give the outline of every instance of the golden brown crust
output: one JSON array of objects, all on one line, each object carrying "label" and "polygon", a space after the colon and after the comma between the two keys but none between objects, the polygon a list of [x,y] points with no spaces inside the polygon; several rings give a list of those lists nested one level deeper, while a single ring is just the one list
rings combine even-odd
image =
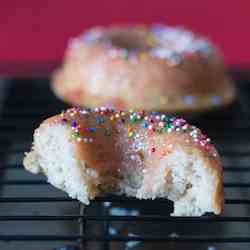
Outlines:
[{"label": "golden brown crust", "polygon": [[195,127],[190,125],[184,120],[180,118],[170,118],[159,113],[130,112],[116,111],[104,108],[100,108],[95,110],[82,110],[77,108],[73,108],[59,115],[52,117],[44,122],[42,126],[54,123],[61,123],[70,126],[72,131],[72,141],[76,143],[77,151],[80,159],[84,161],[87,168],[89,167],[97,172],[102,184],[101,188],[112,189],[120,179],[120,170],[125,160],[131,165],[136,164],[128,156],[135,154],[135,148],[137,153],[143,161],[145,169],[157,166],[158,162],[174,150],[179,147],[192,155],[196,155],[205,162],[204,167],[209,168],[215,181],[214,185],[215,189],[213,200],[214,213],[218,214],[222,213],[224,204],[223,183],[223,173],[221,161],[218,153],[210,141],[200,130]]},{"label": "golden brown crust", "polygon": [[[52,81],[52,86],[56,94],[61,98],[75,105],[92,107],[101,106],[112,106],[119,109],[126,109],[133,108],[138,110],[142,109],[147,110],[158,110],[163,112],[186,111],[200,111],[229,104],[235,99],[235,90],[231,81],[225,73],[223,62],[216,50],[208,42],[204,41],[200,38],[191,38],[197,43],[197,47],[186,46],[187,48],[182,51],[177,46],[176,50],[171,50],[166,43],[160,46],[157,42],[145,49],[142,45],[143,49],[131,54],[129,50],[119,48],[116,44],[107,46],[102,40],[97,39],[90,43],[86,38],[79,37],[73,40],[66,52],[64,63],[61,69],[55,72]],[[136,34],[140,36],[144,44],[146,44],[148,37],[152,38],[152,33],[149,28],[145,28],[139,29],[135,27],[130,30],[135,33],[134,40],[136,40]],[[125,32],[127,37],[129,32],[126,28],[114,28],[110,27],[101,31],[101,37],[107,37],[111,40],[111,33]],[[168,54],[170,50],[173,53],[164,57],[160,54],[153,53],[154,49],[164,49],[167,47]],[[204,51],[199,50],[198,44],[200,40],[206,44]],[[178,59],[172,59],[176,53],[180,58]],[[183,33],[179,36],[192,36]],[[88,36],[94,30],[92,30],[84,36]]]}]

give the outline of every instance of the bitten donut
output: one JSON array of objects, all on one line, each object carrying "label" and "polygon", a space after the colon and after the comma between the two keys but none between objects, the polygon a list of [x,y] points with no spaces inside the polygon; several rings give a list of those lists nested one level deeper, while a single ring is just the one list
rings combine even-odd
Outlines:
[{"label": "bitten donut", "polygon": [[102,107],[94,110],[74,108],[68,110],[43,122],[35,132],[33,146],[31,152],[27,153],[24,160],[24,165],[27,170],[33,173],[44,173],[52,185],[67,192],[70,196],[86,204],[97,196],[109,193],[123,194],[141,199],[168,198],[174,202],[174,215],[199,216],[207,212],[212,212],[219,215],[223,209],[224,200],[222,178],[222,166],[218,153],[207,137],[197,128],[187,123],[183,118],[172,118],[160,113],[131,112],[117,111]]},{"label": "bitten donut", "polygon": [[159,25],[158,26],[146,27],[141,26],[125,27],[94,28],[82,35],[70,41],[66,53],[63,66],[54,73],[52,81],[52,87],[57,96],[73,105],[88,107],[104,106],[127,110],[131,108],[138,110],[143,109],[148,111],[155,110],[165,112],[201,111],[227,105],[235,99],[235,89],[229,77],[225,72],[222,59],[217,49],[207,40],[185,29]]}]

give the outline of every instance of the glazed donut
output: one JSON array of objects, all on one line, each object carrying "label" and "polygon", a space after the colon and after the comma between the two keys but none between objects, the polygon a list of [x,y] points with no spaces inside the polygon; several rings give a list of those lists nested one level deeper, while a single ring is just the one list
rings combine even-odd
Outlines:
[{"label": "glazed donut", "polygon": [[131,108],[135,110],[143,109],[149,111],[155,110],[165,112],[201,111],[229,104],[235,99],[235,90],[231,80],[225,71],[222,59],[217,49],[207,40],[184,29],[158,25],[150,27],[137,26],[133,27],[122,27],[94,28],[79,37],[72,39],[69,43],[62,68],[56,71],[52,78],[52,88],[57,96],[73,105],[91,107],[104,106],[127,110]]},{"label": "glazed donut", "polygon": [[219,215],[223,209],[224,200],[222,178],[222,166],[218,153],[207,137],[197,128],[188,124],[184,119],[169,117],[164,114],[158,113],[132,112],[117,111],[102,107],[94,110],[74,108],[68,110],[43,122],[35,132],[33,146],[31,152],[27,153],[24,160],[24,165],[27,170],[33,173],[44,173],[52,185],[67,192],[72,197],[86,204],[97,196],[109,193],[123,194],[141,199],[168,198],[174,202],[174,215],[199,216],[207,212],[212,212]]}]

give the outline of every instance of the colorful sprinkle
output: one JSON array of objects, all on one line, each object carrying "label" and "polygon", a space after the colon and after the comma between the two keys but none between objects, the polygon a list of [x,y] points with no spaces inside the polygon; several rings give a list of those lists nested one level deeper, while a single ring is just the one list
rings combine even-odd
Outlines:
[{"label": "colorful sprinkle", "polygon": [[195,97],[191,95],[188,95],[184,96],[184,102],[188,105],[194,105],[195,103]]},{"label": "colorful sprinkle", "polygon": [[219,96],[212,96],[211,100],[212,104],[216,106],[221,104],[222,100],[223,99]]},{"label": "colorful sprinkle", "polygon": [[72,123],[72,128],[76,128],[77,127],[77,123],[78,122],[74,121]]},{"label": "colorful sprinkle", "polygon": [[[99,44],[105,49],[107,53],[112,59],[121,58],[127,62],[131,57],[135,61],[147,59],[149,56],[159,58],[165,60],[171,66],[177,65],[181,63],[183,59],[198,54],[205,57],[212,53],[213,48],[210,42],[205,38],[198,36],[190,31],[180,27],[173,27],[165,25],[153,25],[150,27],[144,27],[142,31],[146,33],[143,38],[148,49],[147,50],[133,49],[121,48],[117,46],[112,42],[112,38],[107,34],[105,29],[92,29],[84,34],[80,39],[73,39],[70,44],[71,48],[78,48],[82,41],[88,46]],[[162,105],[166,104],[164,100]],[[136,30],[140,30],[137,26]]]},{"label": "colorful sprinkle", "polygon": [[149,126],[147,122],[143,122],[142,125],[143,128],[148,128],[148,126]]},{"label": "colorful sprinkle", "polygon": [[178,127],[182,127],[183,126],[187,123],[186,120],[185,120],[181,118],[177,118],[179,119],[175,119],[173,122],[173,125]]},{"label": "colorful sprinkle", "polygon": [[96,132],[96,128],[94,127],[92,127],[88,129],[90,130],[88,131],[92,132]]},{"label": "colorful sprinkle", "polygon": [[65,123],[69,122],[68,121],[68,119],[64,118],[61,120]]},{"label": "colorful sprinkle", "polygon": [[104,121],[105,121],[103,117],[97,117],[96,119],[96,123],[99,125],[104,123]]},{"label": "colorful sprinkle", "polygon": [[164,126],[164,122],[160,121],[162,122],[158,122],[160,123],[158,124],[160,128],[163,128]]},{"label": "colorful sprinkle", "polygon": [[125,49],[124,48],[122,53],[124,60],[128,60],[129,58],[129,52]]},{"label": "colorful sprinkle", "polygon": [[[214,154],[213,146],[210,143],[211,140],[206,136],[197,128],[188,124],[187,121],[181,118],[172,117],[156,112],[147,113],[143,112],[135,112],[131,109],[129,112],[121,111],[117,111],[103,107],[101,108],[97,108],[93,111],[85,109],[85,111],[78,108],[73,108],[65,112],[61,112],[60,118],[63,123],[69,123],[72,133],[70,137],[78,142],[91,143],[95,140],[91,137],[83,135],[84,131],[88,132],[92,134],[97,132],[98,129],[104,129],[105,136],[109,136],[113,133],[109,123],[107,123],[108,127],[104,127],[106,121],[111,120],[116,120],[117,122],[121,122],[127,126],[127,134],[128,138],[140,138],[141,134],[139,133],[138,128],[140,127],[144,129],[149,132],[148,136],[152,136],[156,133],[185,133],[191,138],[186,138],[184,142],[188,143],[191,141],[195,142],[197,145],[211,152],[211,155]],[[85,115],[91,112],[95,112],[97,115],[95,119],[95,124],[92,124],[91,127],[83,128],[80,127],[80,120],[84,118],[85,119],[89,119]],[[150,148],[150,152],[155,152],[156,148],[154,147]],[[146,145],[140,145],[140,149]],[[119,130],[116,130],[115,133],[119,133]],[[159,150],[162,152],[163,148]]]}]

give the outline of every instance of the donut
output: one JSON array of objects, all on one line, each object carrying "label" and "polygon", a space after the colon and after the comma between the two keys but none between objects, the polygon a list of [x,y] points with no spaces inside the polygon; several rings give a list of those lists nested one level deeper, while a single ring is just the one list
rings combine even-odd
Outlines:
[{"label": "donut", "polygon": [[224,204],[222,164],[218,153],[208,137],[203,134],[198,128],[187,123],[187,121],[181,118],[170,117],[162,113],[157,112],[133,111],[120,111],[104,107],[91,109],[72,108],[46,120],[35,130],[33,146],[30,152],[25,155],[24,166],[27,170],[35,174],[41,172],[48,178],[48,182],[54,186],[68,193],[70,197],[75,198],[85,204],[89,204],[92,199],[101,195],[114,194],[120,194],[141,199],[148,199],[165,198],[174,202],[174,210],[173,215],[180,216],[199,216],[207,212],[218,214],[222,213]]},{"label": "donut", "polygon": [[156,25],[148,27],[142,26],[121,27],[113,26],[105,28],[99,27],[91,29],[82,35],[71,40],[65,54],[63,66],[52,75],[52,88],[58,97],[75,106],[94,108],[100,106],[121,109],[128,109],[166,112],[164,113],[202,111],[223,106],[231,103],[235,98],[235,89],[230,78],[225,72],[223,61],[219,52],[208,40],[183,28],[178,28],[160,25]]}]

